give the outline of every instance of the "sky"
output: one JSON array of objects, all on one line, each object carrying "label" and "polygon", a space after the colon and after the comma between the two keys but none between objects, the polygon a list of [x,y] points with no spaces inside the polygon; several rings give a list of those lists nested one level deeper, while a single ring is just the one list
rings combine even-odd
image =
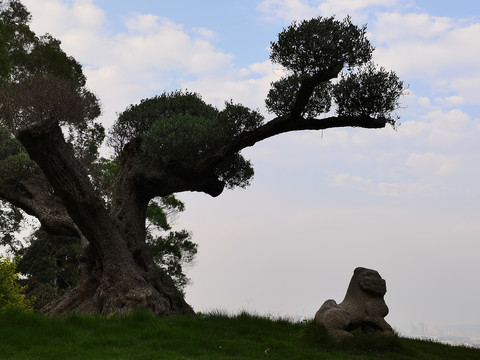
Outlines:
[{"label": "sky", "polygon": [[287,134],[272,138],[242,152],[254,164],[255,174],[251,187],[225,192],[216,199],[200,193],[179,194],[187,209],[177,217],[175,227],[189,229],[199,246],[198,258],[188,272],[193,282],[186,290],[187,301],[198,311],[222,310],[234,313],[243,310],[277,316],[299,316],[311,318],[327,298],[342,301],[354,269],[359,266],[376,269],[387,282],[386,302],[391,311],[386,320],[399,332],[407,332],[411,324],[424,323],[436,327],[461,324],[480,324],[478,305],[480,265],[480,65],[480,2],[473,0],[446,1],[398,0],[179,0],[175,1],[73,0],[23,0],[33,16],[32,27],[38,34],[48,32],[61,40],[64,50],[83,64],[88,86],[102,100],[103,112],[100,121],[108,128],[128,105],[166,91],[186,89],[200,93],[205,101],[221,108],[230,99],[265,113],[267,120],[273,116],[265,112],[264,101],[270,83],[280,78],[282,70],[269,62],[269,46],[279,32],[293,21],[319,16],[350,16],[356,25],[368,24],[368,37],[375,47],[374,61],[388,70],[394,70],[409,88],[401,103],[399,127],[378,130],[342,129]]}]

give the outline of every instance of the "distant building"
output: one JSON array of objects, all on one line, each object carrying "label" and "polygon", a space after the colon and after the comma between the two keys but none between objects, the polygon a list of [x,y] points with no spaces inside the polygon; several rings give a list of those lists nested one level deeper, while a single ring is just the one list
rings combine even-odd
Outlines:
[{"label": "distant building", "polygon": [[480,348],[480,325],[469,325],[453,326],[442,328],[436,328],[428,326],[424,323],[410,324],[410,332],[402,335],[413,338],[427,339],[449,344],[452,345],[465,345]]}]

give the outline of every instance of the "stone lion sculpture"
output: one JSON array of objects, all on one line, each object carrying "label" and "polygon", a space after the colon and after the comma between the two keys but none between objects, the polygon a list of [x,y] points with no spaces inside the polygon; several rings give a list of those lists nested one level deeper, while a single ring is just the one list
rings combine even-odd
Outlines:
[{"label": "stone lion sculpture", "polygon": [[344,299],[339,305],[335,300],[327,300],[316,313],[314,321],[316,324],[323,325],[327,330],[330,336],[336,339],[352,336],[351,331],[361,327],[362,331],[367,332],[377,331],[387,333],[393,333],[392,327],[383,318],[388,314],[389,310],[384,300],[384,296],[386,292],[386,282],[381,277],[377,271],[361,267],[355,269]]}]

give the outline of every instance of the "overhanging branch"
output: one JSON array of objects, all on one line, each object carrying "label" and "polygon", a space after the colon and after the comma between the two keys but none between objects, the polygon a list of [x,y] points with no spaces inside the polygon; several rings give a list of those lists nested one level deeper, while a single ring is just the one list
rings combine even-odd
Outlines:
[{"label": "overhanging branch", "polygon": [[47,230],[50,234],[72,236],[79,236],[78,230],[66,211],[61,200],[48,191],[49,185],[45,183],[45,178],[41,176],[37,176],[27,181],[20,181],[12,179],[4,181],[0,186],[0,199],[1,199],[19,208],[29,215],[33,216],[39,220],[43,228]]},{"label": "overhanging branch", "polygon": [[286,132],[308,130],[323,130],[331,128],[346,127],[358,127],[371,129],[384,128],[387,122],[387,118],[374,118],[367,116],[334,116],[322,119],[310,119],[286,117],[279,117],[252,131],[239,135],[228,144],[222,147],[216,152],[211,155],[204,158],[196,164],[197,171],[204,169],[215,167],[228,156],[238,152],[245,148],[250,147],[263,140]]}]

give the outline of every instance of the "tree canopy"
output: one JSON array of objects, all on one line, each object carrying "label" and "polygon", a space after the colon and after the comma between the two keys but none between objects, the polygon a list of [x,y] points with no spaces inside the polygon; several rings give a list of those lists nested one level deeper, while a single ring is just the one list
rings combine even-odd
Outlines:
[{"label": "tree canopy", "polygon": [[[194,313],[171,278],[178,272],[178,251],[173,248],[169,234],[160,246],[148,226],[167,228],[161,214],[175,193],[194,190],[218,197],[226,188],[246,187],[253,178],[253,165],[241,155],[242,150],[268,138],[287,132],[345,127],[381,128],[394,123],[404,85],[394,73],[371,63],[373,47],[366,37],[366,28],[353,25],[350,18],[338,20],[333,17],[321,17],[292,24],[281,31],[277,41],[271,43],[271,61],[283,69],[284,76],[272,84],[266,100],[266,107],[273,116],[268,122],[259,111],[227,100],[222,110],[206,103],[199,94],[180,90],[146,99],[123,110],[108,133],[106,142],[114,151],[113,159],[101,159],[98,149],[106,134],[102,126],[95,121],[100,113],[99,101],[87,87],[80,64],[61,50],[60,42],[49,35],[37,36],[28,27],[29,13],[18,0],[0,2],[0,31],[3,44],[0,56],[0,164],[7,167],[0,174],[0,200],[37,218],[45,232],[51,235],[78,238],[82,245],[78,286],[44,309],[52,314],[73,311],[92,313],[123,313],[135,309],[148,309],[159,314],[178,312],[188,314]],[[186,233],[179,232],[175,235],[183,247],[186,260],[197,251],[189,242]],[[173,263],[166,262],[159,267],[158,255],[166,252]]]}]

